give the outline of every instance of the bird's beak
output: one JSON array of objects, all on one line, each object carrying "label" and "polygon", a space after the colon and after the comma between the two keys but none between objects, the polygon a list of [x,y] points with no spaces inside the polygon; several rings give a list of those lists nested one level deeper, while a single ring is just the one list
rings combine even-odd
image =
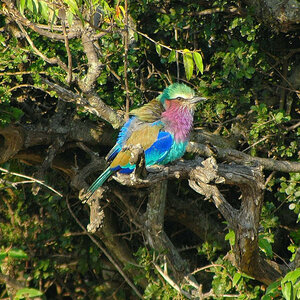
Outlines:
[{"label": "bird's beak", "polygon": [[200,97],[196,96],[192,98],[192,100],[191,98],[189,102],[191,103],[195,103],[206,100],[208,99],[204,97]]}]

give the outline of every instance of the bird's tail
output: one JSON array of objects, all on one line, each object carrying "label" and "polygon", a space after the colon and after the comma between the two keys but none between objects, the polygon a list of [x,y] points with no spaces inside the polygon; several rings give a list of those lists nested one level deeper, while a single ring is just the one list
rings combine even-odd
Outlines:
[{"label": "bird's tail", "polygon": [[114,169],[113,171],[109,166],[94,182],[89,188],[88,191],[89,194],[88,198],[100,187],[102,186],[104,182],[112,175],[110,174],[114,173]]}]

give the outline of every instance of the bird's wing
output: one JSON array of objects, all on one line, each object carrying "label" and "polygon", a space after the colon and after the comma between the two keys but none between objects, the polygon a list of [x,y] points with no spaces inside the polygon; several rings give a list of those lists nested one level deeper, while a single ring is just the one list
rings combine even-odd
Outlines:
[{"label": "bird's wing", "polygon": [[140,123],[136,117],[132,117],[124,124],[119,133],[117,141],[115,145],[110,151],[107,155],[106,158],[107,161],[112,161],[121,150],[127,140],[128,139],[135,128],[138,128]]},{"label": "bird's wing", "polygon": [[139,108],[135,109],[133,109],[130,113],[130,115],[132,115],[136,116],[139,120],[150,123],[157,121],[161,118],[161,115],[164,110],[164,108],[160,101],[161,100],[155,99]]},{"label": "bird's wing", "polygon": [[155,99],[141,107],[136,109],[133,109],[130,113],[133,117],[130,118],[124,125],[120,131],[116,144],[110,151],[107,155],[106,158],[107,161],[112,161],[121,150],[132,133],[137,130],[146,123],[152,123],[157,121],[161,119],[161,114],[164,110],[164,109],[161,103],[158,99]]},{"label": "bird's wing", "polygon": [[164,125],[160,122],[156,122],[151,124],[144,123],[140,128],[132,132],[132,133],[125,143],[124,142],[123,150],[118,153],[112,162],[110,166],[113,169],[117,170],[121,168],[126,168],[131,171],[136,165],[130,164],[131,153],[128,147],[136,145],[141,145],[145,152],[146,165],[149,166],[160,162],[166,155],[170,149],[174,141],[173,137],[170,133],[162,131]]}]

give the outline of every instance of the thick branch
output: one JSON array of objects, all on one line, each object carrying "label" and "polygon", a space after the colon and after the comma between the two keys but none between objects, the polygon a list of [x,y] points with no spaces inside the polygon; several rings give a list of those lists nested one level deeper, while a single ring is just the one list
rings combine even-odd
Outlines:
[{"label": "thick branch", "polygon": [[119,128],[124,122],[124,120],[111,108],[103,102],[97,94],[90,94],[85,97],[79,95],[73,92],[72,91],[52,82],[45,78],[42,78],[42,82],[48,86],[47,91],[55,91],[61,100],[68,102],[73,102],[82,107],[87,111],[105,120],[111,124],[115,128]]},{"label": "thick branch", "polygon": [[273,159],[254,157],[237,150],[228,148],[224,149],[219,147],[215,147],[216,153],[212,153],[211,149],[205,145],[196,143],[194,142],[190,142],[186,151],[196,153],[200,155],[208,157],[212,155],[212,154],[218,158],[226,161],[238,163],[238,164],[263,166],[262,167],[267,170],[286,172],[300,172],[300,162],[285,161],[281,161]]},{"label": "thick branch", "polygon": [[86,28],[82,35],[82,43],[84,51],[88,60],[88,70],[86,75],[83,80],[78,81],[79,85],[79,86],[83,93],[88,94],[92,93],[96,81],[100,74],[102,66],[102,64],[99,59],[98,56],[95,45],[95,43],[93,40],[93,36],[95,33],[91,27],[87,27],[89,28]]},{"label": "thick branch", "polygon": [[33,158],[39,154],[36,150],[31,153],[30,148],[37,146],[48,146],[54,143],[58,136],[66,136],[66,143],[75,142],[83,142],[92,145],[105,145],[109,147],[113,146],[114,142],[112,138],[113,132],[111,128],[102,123],[98,124],[87,120],[83,122],[79,120],[70,120],[64,124],[58,124],[50,122],[50,124],[46,125],[33,127],[29,125],[27,126],[11,126],[3,128],[0,127],[0,164],[18,155],[19,159],[21,154],[25,160],[27,154]]},{"label": "thick branch", "polygon": [[[207,198],[211,198],[230,226],[235,232],[235,239],[236,241],[234,246],[235,264],[241,271],[246,273],[265,284],[269,284],[284,275],[286,269],[274,262],[269,261],[260,256],[258,242],[258,232],[261,209],[263,201],[263,190],[264,184],[262,173],[260,169],[247,167],[235,166],[220,165],[219,169],[214,159],[207,159],[202,165],[191,172],[190,186],[198,192],[206,196]],[[220,177],[224,177],[224,182],[233,185],[239,186],[242,194],[242,200],[240,209],[236,210],[230,205],[219,191],[215,184],[221,182]],[[228,172],[230,167],[232,172]]]}]

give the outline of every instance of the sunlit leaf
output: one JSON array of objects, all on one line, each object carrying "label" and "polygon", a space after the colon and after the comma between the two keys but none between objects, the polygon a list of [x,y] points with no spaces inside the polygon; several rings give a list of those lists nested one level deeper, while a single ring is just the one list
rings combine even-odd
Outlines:
[{"label": "sunlit leaf", "polygon": [[22,15],[24,16],[24,12],[26,0],[20,0],[20,4],[19,9]]},{"label": "sunlit leaf", "polygon": [[294,283],[298,280],[300,280],[300,268],[298,268],[286,274],[284,278],[282,279],[282,283],[284,283],[288,281],[292,281],[290,282]]},{"label": "sunlit leaf", "polygon": [[225,235],[225,239],[226,241],[227,239],[232,247],[235,243],[235,234],[233,230],[229,230],[229,232]]},{"label": "sunlit leaf", "polygon": [[242,276],[242,274],[240,273],[235,273],[233,279],[232,285],[234,286],[238,283]]},{"label": "sunlit leaf", "polygon": [[192,76],[194,68],[194,63],[192,54],[189,50],[185,49],[183,55],[183,59],[185,71],[186,76],[187,80],[190,80]]},{"label": "sunlit leaf", "polygon": [[203,63],[203,62],[201,54],[197,52],[193,52],[193,57],[197,68],[200,72],[202,75],[204,70]]},{"label": "sunlit leaf", "polygon": [[290,300],[294,299],[292,297],[292,283],[290,282],[286,282],[282,287],[282,292],[285,300]]},{"label": "sunlit leaf", "polygon": [[161,53],[161,46],[158,44],[155,45],[156,49],[156,51],[160,57]]},{"label": "sunlit leaf", "polygon": [[172,50],[169,55],[168,62],[171,63],[175,61],[176,61],[176,51],[174,50]]},{"label": "sunlit leaf", "polygon": [[16,300],[20,299],[29,298],[33,298],[38,297],[43,295],[44,294],[40,291],[36,289],[32,288],[25,288],[18,290],[16,294],[14,299]]},{"label": "sunlit leaf", "polygon": [[27,259],[28,257],[28,255],[21,249],[10,249],[8,252],[8,256],[13,258],[20,259]]}]

